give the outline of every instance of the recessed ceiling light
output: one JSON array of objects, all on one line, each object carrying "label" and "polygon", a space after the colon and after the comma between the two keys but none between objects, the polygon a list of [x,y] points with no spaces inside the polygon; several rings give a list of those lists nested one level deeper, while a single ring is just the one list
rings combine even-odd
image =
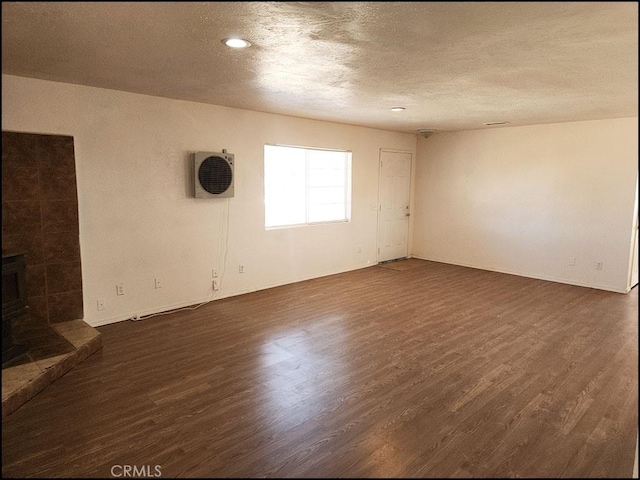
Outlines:
[{"label": "recessed ceiling light", "polygon": [[483,124],[487,126],[500,125],[508,124],[511,122],[504,121],[500,121],[502,122],[493,122],[485,123]]},{"label": "recessed ceiling light", "polygon": [[221,42],[232,48],[244,48],[248,47],[252,44],[251,43],[243,39],[239,38],[229,38],[221,40],[223,41]]},{"label": "recessed ceiling light", "polygon": [[391,111],[397,112],[405,110],[405,107],[393,107],[392,106]]}]

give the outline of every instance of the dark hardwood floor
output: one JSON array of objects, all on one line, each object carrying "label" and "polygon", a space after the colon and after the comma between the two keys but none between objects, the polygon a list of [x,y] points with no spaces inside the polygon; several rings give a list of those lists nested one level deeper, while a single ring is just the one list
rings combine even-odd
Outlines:
[{"label": "dark hardwood floor", "polygon": [[406,260],[216,301],[192,311],[100,327],[104,347],[3,421],[3,476],[96,477],[122,476],[124,466],[168,477],[632,477],[638,421],[638,288],[626,295],[419,260]]}]

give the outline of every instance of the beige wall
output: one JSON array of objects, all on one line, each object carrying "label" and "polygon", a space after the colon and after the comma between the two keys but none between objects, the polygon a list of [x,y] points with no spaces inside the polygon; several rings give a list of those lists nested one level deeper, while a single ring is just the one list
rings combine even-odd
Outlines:
[{"label": "beige wall", "polygon": [[[2,75],[2,130],[74,136],[76,161],[85,320],[96,325],[324,275],[365,267],[376,263],[378,164],[380,148],[413,152],[412,231],[409,249],[415,257],[616,291],[626,291],[637,166],[637,118],[440,133],[426,139],[412,135],[25,78]],[[268,231],[264,229],[263,186],[263,144],[276,143],[346,149],[353,152],[352,222]],[[220,151],[224,148],[236,155],[235,198],[229,199],[191,199],[188,176],[189,153],[197,150]],[[221,291],[211,290],[211,271],[214,267],[222,273]],[[97,312],[96,300],[105,299],[107,309]],[[125,284],[125,296],[116,296],[117,283]],[[162,279],[162,289],[154,289],[154,278]],[[595,262],[603,262],[602,270],[595,270]]]},{"label": "beige wall", "polygon": [[[384,148],[411,151],[415,159],[416,137],[411,135],[100,89],[3,75],[2,80],[2,130],[69,135],[74,137],[77,178],[80,238],[85,320],[94,326],[186,305],[362,267],[376,263],[376,216],[379,149]],[[263,144],[275,143],[344,149],[353,151],[352,222],[265,231],[263,196]],[[224,148],[235,155],[235,197],[231,199],[195,199],[189,194],[188,171],[189,152],[197,151],[220,151]],[[212,292],[212,268],[222,272],[221,290]],[[106,310],[97,312],[96,300],[106,299]],[[125,295],[117,296],[115,287],[124,283]],[[154,277],[162,280],[162,289],[154,289]],[[239,274],[238,265],[243,264],[245,273]]]},{"label": "beige wall", "polygon": [[[414,257],[621,292],[627,289],[638,156],[638,118],[617,119],[439,133],[427,139],[419,138],[418,146],[413,253]],[[602,271],[595,268],[596,262],[603,262]]]}]

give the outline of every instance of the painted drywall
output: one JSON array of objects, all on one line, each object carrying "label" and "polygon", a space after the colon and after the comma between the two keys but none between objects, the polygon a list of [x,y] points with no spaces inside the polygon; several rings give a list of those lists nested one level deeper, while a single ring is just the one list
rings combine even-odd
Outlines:
[{"label": "painted drywall", "polygon": [[[638,155],[638,117],[630,118],[438,133],[427,139],[418,138],[413,249],[414,257],[619,292],[627,291]],[[602,263],[602,270],[596,269],[596,263]]]},{"label": "painted drywall", "polygon": [[[376,264],[376,240],[379,150],[385,148],[416,152],[416,136],[372,129],[61,83],[2,75],[2,126],[5,131],[73,135],[76,163],[85,321],[94,326],[184,306]],[[268,143],[352,150],[352,214],[350,222],[265,231],[264,223],[263,184],[263,146]],[[222,148],[235,155],[235,196],[230,199],[193,199],[189,179],[189,155],[196,151],[222,152]],[[212,290],[212,270],[217,269],[222,282],[219,291]],[[124,285],[124,295],[116,295],[116,284]],[[97,311],[97,300],[105,300],[105,310]],[[156,290],[154,279],[160,278],[162,287]]]}]

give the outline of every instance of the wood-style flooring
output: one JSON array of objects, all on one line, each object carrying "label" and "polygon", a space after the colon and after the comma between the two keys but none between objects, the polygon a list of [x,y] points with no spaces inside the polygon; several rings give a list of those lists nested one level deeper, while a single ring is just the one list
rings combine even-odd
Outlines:
[{"label": "wood-style flooring", "polygon": [[101,327],[103,348],[2,421],[2,472],[4,477],[123,477],[125,472],[175,477],[631,477],[638,424],[638,287],[626,295],[420,260],[406,260],[215,301],[195,310]]}]

